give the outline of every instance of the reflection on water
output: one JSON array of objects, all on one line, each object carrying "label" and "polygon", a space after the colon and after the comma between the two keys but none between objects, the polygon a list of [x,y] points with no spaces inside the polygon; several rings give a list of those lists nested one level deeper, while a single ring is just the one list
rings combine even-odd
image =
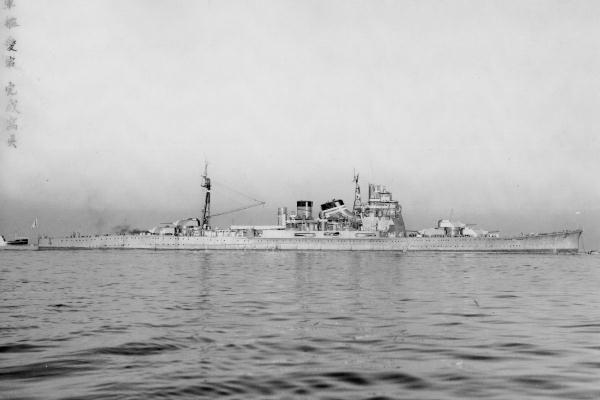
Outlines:
[{"label": "reflection on water", "polygon": [[186,397],[265,398],[549,398],[600,398],[600,297],[598,293],[600,258],[592,256],[331,252],[56,251],[50,252],[0,252],[0,398],[171,398]]}]

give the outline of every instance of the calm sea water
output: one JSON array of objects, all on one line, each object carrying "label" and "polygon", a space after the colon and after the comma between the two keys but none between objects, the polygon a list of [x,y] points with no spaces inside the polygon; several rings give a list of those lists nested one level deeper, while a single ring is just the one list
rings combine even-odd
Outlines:
[{"label": "calm sea water", "polygon": [[139,398],[149,399],[186,398],[329,398],[352,399],[414,398],[418,399],[549,398],[600,399],[600,257],[583,255],[525,255],[340,252],[253,252],[121,251],[92,251],[0,252],[0,398],[54,399]]}]

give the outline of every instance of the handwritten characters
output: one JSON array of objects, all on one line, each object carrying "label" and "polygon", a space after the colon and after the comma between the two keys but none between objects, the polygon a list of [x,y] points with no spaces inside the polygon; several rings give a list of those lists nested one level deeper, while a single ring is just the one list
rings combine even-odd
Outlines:
[{"label": "handwritten characters", "polygon": [[18,129],[18,120],[17,115],[21,113],[18,108],[18,101],[15,97],[17,93],[14,88],[15,86],[12,80],[5,88],[5,92],[8,98],[8,102],[5,110],[7,113],[7,117],[5,127],[5,131],[8,136],[7,143],[9,147],[17,148],[16,132]]},{"label": "handwritten characters", "polygon": [[6,41],[5,43],[7,48],[7,51],[12,52],[10,51],[15,52],[17,51],[15,47],[16,45],[16,39],[12,38],[14,37],[9,36]]},{"label": "handwritten characters", "polygon": [[9,30],[15,28],[19,26],[17,22],[17,21],[16,17],[7,17],[5,20],[5,25]]},{"label": "handwritten characters", "polygon": [[15,89],[15,85],[11,80],[5,88],[5,92],[7,96],[16,96],[17,93]]},{"label": "handwritten characters", "polygon": [[9,11],[9,15],[5,19],[4,25],[9,34],[4,42],[4,66],[8,73],[2,74],[10,79],[6,84],[4,88],[4,92],[6,97],[6,105],[5,110],[6,114],[4,131],[7,136],[6,142],[10,148],[17,148],[17,132],[19,128],[18,117],[21,113],[19,107],[19,102],[17,97],[18,93],[16,85],[13,81],[15,73],[11,71],[17,67],[17,59],[16,55],[18,51],[17,46],[17,39],[12,35],[16,35],[15,28],[19,27],[16,17],[10,14],[15,7],[15,0],[3,0],[4,5],[4,9]]}]

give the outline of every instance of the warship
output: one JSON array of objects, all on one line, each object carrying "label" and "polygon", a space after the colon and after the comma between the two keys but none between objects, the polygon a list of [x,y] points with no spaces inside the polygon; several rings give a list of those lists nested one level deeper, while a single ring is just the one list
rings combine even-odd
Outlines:
[{"label": "warship", "polygon": [[[402,251],[503,252],[578,253],[581,229],[547,233],[534,233],[525,235],[503,236],[498,232],[476,229],[471,225],[447,219],[439,219],[436,227],[417,231],[407,230],[402,215],[402,207],[385,185],[368,184],[368,198],[363,202],[358,174],[354,174],[354,201],[351,209],[340,199],[333,199],[322,204],[318,213],[313,212],[313,200],[297,200],[295,210],[289,210],[285,207],[278,208],[276,225],[233,225],[226,229],[221,229],[211,226],[211,218],[225,213],[211,214],[211,195],[212,185],[205,165],[201,185],[205,190],[204,204],[201,217],[186,218],[157,226],[149,230],[132,233],[85,236],[74,234],[69,237],[41,237],[38,241],[38,249],[115,249],[194,250],[305,250]],[[237,211],[266,203],[256,200],[254,205],[233,210]]]}]

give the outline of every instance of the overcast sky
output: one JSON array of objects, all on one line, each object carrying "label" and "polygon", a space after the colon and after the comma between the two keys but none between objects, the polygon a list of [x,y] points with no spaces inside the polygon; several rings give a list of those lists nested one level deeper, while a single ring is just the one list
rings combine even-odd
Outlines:
[{"label": "overcast sky", "polygon": [[[255,214],[270,218],[277,206],[293,206],[298,199],[312,199],[318,204],[335,196],[352,203],[352,169],[359,170],[364,193],[368,182],[388,184],[403,206],[406,220],[431,225],[440,217],[482,218],[488,225],[499,219],[498,225],[519,231],[555,230],[584,225],[597,244],[600,196],[600,1],[200,1],[16,0],[14,11],[20,26],[10,31],[18,42],[17,68],[2,68],[3,87],[11,79],[17,86],[20,111],[17,149],[0,145],[0,234],[28,228],[36,214],[52,234],[61,215],[85,208],[107,214],[131,209],[129,223],[140,224],[153,219],[181,217],[175,212],[200,213],[202,192],[199,183],[205,158],[214,179],[268,203]],[[215,192],[215,212],[245,203],[244,199],[224,190]],[[9,30],[2,26],[3,44]],[[74,224],[66,216],[61,223]]]}]

